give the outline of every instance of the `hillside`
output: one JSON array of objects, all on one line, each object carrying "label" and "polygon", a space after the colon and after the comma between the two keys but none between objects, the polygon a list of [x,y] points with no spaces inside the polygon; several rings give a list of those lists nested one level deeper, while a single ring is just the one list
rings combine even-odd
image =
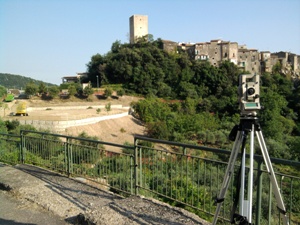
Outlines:
[{"label": "hillside", "polygon": [[[32,78],[19,75],[10,74],[4,73],[0,73],[0,85],[10,89],[25,89],[26,84],[30,82],[32,82],[38,85],[41,81],[42,83],[43,81],[32,79]],[[44,82],[46,84],[44,85],[53,86],[54,84]]]}]

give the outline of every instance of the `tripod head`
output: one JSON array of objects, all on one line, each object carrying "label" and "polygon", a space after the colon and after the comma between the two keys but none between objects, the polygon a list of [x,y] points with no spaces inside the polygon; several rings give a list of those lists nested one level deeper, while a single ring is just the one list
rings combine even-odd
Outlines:
[{"label": "tripod head", "polygon": [[239,78],[239,87],[238,91],[239,95],[239,105],[241,112],[241,116],[256,116],[259,109],[261,109],[260,102],[260,94],[259,83],[260,85],[259,79],[260,81],[259,75],[253,74],[255,75],[247,74],[241,74]]}]

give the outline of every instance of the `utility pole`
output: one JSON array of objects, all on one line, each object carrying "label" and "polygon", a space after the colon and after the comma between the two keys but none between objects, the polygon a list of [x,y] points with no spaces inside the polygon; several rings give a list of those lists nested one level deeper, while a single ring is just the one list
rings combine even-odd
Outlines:
[{"label": "utility pole", "polygon": [[98,75],[96,76],[97,78],[97,92],[99,92],[99,82]]}]

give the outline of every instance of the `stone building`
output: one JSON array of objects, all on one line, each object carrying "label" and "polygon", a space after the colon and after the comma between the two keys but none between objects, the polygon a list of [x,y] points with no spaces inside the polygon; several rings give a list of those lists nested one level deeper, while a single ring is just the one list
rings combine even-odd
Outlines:
[{"label": "stone building", "polygon": [[173,41],[166,40],[162,40],[162,49],[167,52],[172,53],[177,53],[178,51],[177,52],[178,47],[178,43]]},{"label": "stone building", "polygon": [[272,62],[271,53],[268,51],[264,51],[260,52],[260,58],[259,58],[261,69],[261,73],[266,72],[271,72],[272,70],[272,66],[273,66]]},{"label": "stone building", "polygon": [[176,52],[183,51],[187,52],[192,59],[204,61],[208,61],[215,66],[219,66],[222,61],[229,61],[233,63],[238,66],[241,70],[246,71],[252,73],[261,74],[265,72],[271,72],[274,65],[279,62],[282,66],[282,73],[286,74],[289,73],[294,77],[299,77],[300,73],[300,56],[295,54],[286,52],[282,52],[272,53],[268,51],[262,51],[260,52],[256,49],[248,49],[246,45],[240,45],[236,42],[225,41],[221,40],[211,40],[210,42],[188,43],[180,43],[169,41],[163,40],[163,49],[168,52]]},{"label": "stone building", "polygon": [[130,30],[130,43],[132,44],[136,42],[137,38],[139,38],[148,35],[148,16],[146,15],[133,15],[129,18]]},{"label": "stone building", "polygon": [[257,49],[248,49],[244,44],[243,46],[239,46],[238,53],[238,67],[243,70],[252,73],[261,73],[260,64],[260,60],[259,62],[260,56],[260,55]]},{"label": "stone building", "polygon": [[281,51],[281,52],[272,53],[271,55],[273,58],[273,65],[274,65],[278,62],[281,64],[283,73],[287,73],[289,70],[293,76],[294,75],[299,76],[300,72],[300,67],[299,63],[300,56],[292,53],[286,52]]},{"label": "stone building", "polygon": [[222,61],[226,61],[227,60],[234,63],[235,64],[237,64],[238,56],[238,45],[236,42],[232,42],[219,40],[213,40],[210,42],[206,42],[198,43],[188,46],[188,48],[186,47],[187,51],[191,58],[195,59],[196,60],[204,60],[209,61],[212,65],[217,66],[219,66]]}]

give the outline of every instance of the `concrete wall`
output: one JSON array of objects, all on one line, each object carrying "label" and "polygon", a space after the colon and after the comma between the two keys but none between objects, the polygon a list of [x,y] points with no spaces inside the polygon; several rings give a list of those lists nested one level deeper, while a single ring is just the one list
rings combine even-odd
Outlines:
[{"label": "concrete wall", "polygon": [[[69,110],[88,109],[86,108],[91,107],[95,109],[100,108],[100,109],[104,109],[105,107],[105,105],[90,105],[88,106],[58,106],[50,107],[52,106],[44,107],[28,107],[27,110],[29,112],[34,110],[35,111],[44,111],[48,109],[57,110]],[[130,107],[124,107],[121,105],[111,105],[111,109],[124,109],[129,110]]]},{"label": "concrete wall", "polygon": [[49,130],[50,132],[59,133],[64,132],[66,128],[76,126],[80,126],[85,125],[94,124],[98,122],[106,120],[119,118],[124,117],[130,115],[128,114],[130,113],[127,112],[123,113],[117,114],[98,117],[87,118],[78,120],[60,121],[53,121],[33,120],[19,120],[20,124],[24,125],[26,124],[31,125],[36,128],[39,129]]}]

